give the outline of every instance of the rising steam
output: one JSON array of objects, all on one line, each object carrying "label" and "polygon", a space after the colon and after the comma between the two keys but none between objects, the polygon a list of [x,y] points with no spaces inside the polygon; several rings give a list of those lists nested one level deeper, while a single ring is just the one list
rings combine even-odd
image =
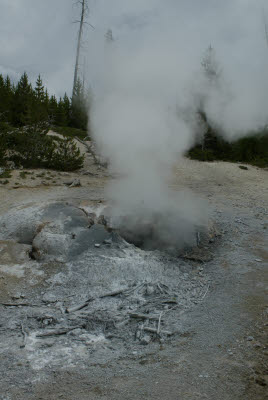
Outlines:
[{"label": "rising steam", "polygon": [[161,22],[152,23],[142,29],[142,33],[134,30],[136,41],[133,34],[125,40],[105,43],[102,52],[100,43],[95,44],[95,96],[91,114],[91,129],[100,152],[109,162],[111,169],[120,174],[120,179],[110,184],[107,190],[108,197],[112,205],[113,215],[123,217],[115,220],[131,235],[139,235],[160,245],[180,247],[194,242],[196,226],[205,223],[204,205],[191,194],[185,192],[175,193],[169,189],[172,167],[193,142],[196,131],[196,111],[201,98],[205,110],[210,121],[220,127],[226,137],[242,135],[246,130],[254,128],[266,122],[264,108],[261,104],[267,96],[268,90],[263,88],[259,79],[249,80],[248,72],[243,72],[233,69],[230,75],[227,62],[222,62],[222,72],[217,85],[212,85],[206,80],[200,65],[202,50],[206,47],[207,43],[195,54],[185,44],[186,27],[173,23],[172,10],[169,5],[170,16],[165,12]]}]

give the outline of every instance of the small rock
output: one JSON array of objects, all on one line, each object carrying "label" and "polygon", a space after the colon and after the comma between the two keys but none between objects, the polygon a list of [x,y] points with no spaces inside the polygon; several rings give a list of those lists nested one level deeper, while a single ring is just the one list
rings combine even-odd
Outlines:
[{"label": "small rock", "polygon": [[83,175],[95,176],[95,174],[91,172],[87,171],[83,171],[82,174]]},{"label": "small rock", "polygon": [[82,334],[83,332],[84,331],[80,328],[76,328],[78,329],[75,329],[71,331],[66,335],[70,336],[78,336]]},{"label": "small rock", "polygon": [[42,299],[43,302],[50,303],[56,303],[58,299],[53,293],[45,293]]},{"label": "small rock", "polygon": [[260,342],[256,342],[253,346],[255,348],[261,348],[262,346]]},{"label": "small rock", "polygon": [[105,215],[100,215],[97,220],[97,223],[105,226],[107,225],[107,221],[105,217],[103,216]]},{"label": "small rock", "polygon": [[77,178],[75,179],[74,180],[69,187],[69,188],[74,187],[80,187],[81,185],[80,179]]},{"label": "small rock", "polygon": [[21,298],[21,295],[19,294],[14,294],[16,295],[12,295],[11,297],[13,300],[17,300]]},{"label": "small rock", "polygon": [[51,347],[55,344],[56,340],[53,338],[46,338],[44,342],[43,340],[41,347]]},{"label": "small rock", "polygon": [[152,295],[154,292],[154,287],[152,285],[148,285],[146,289],[146,294],[148,295]]},{"label": "small rock", "polygon": [[107,245],[111,245],[112,244],[112,240],[111,239],[107,239],[102,242]]},{"label": "small rock", "polygon": [[199,377],[202,378],[209,378],[210,377],[209,374],[200,374]]},{"label": "small rock", "polygon": [[152,338],[148,335],[146,335],[141,339],[140,343],[143,345],[148,345],[150,343],[151,339]]},{"label": "small rock", "polygon": [[248,341],[253,341],[254,339],[254,337],[253,336],[249,336],[245,339]]},{"label": "small rock", "polygon": [[95,246],[96,248],[100,248],[101,245],[98,243],[96,243]]},{"label": "small rock", "polygon": [[256,262],[262,262],[262,260],[260,259],[255,259]]}]

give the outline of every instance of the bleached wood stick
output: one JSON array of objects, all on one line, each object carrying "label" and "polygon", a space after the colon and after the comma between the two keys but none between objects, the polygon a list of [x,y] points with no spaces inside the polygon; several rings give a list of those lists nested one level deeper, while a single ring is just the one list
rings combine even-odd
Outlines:
[{"label": "bleached wood stick", "polygon": [[157,332],[158,335],[160,333],[161,325],[161,321],[163,313],[164,312],[161,312],[159,318]]},{"label": "bleached wood stick", "polygon": [[129,314],[131,318],[142,319],[154,320],[158,320],[158,318],[159,317],[150,315],[144,314],[135,313],[131,313]]},{"label": "bleached wood stick", "polygon": [[35,336],[37,337],[41,337],[56,336],[66,334],[71,331],[75,329],[83,327],[81,326],[83,325],[78,325],[80,326],[76,326],[67,328],[61,328],[52,330],[48,330],[44,332],[40,332],[40,333]]},{"label": "bleached wood stick", "polygon": [[[154,333],[158,334],[157,329],[148,327],[144,327],[144,331],[151,332],[149,333]],[[161,331],[161,333],[166,335],[168,336],[172,336],[173,334],[172,332],[168,331]]]},{"label": "bleached wood stick", "polygon": [[26,346],[27,338],[27,334],[25,330],[24,331],[24,327],[22,323],[21,325],[21,329],[23,336],[23,344],[19,347],[24,348]]},{"label": "bleached wood stick", "polygon": [[94,298],[90,298],[88,299],[83,303],[76,306],[70,307],[66,309],[66,313],[69,313],[77,311],[82,309],[88,306],[89,303],[94,300]]},{"label": "bleached wood stick", "polygon": [[125,291],[127,290],[124,289],[120,289],[113,291],[100,296],[98,297],[100,298],[111,297],[121,294]]}]

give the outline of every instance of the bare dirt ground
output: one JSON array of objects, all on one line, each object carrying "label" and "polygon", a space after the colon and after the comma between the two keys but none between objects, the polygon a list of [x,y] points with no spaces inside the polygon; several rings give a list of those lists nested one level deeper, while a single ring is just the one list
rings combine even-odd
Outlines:
[{"label": "bare dirt ground", "polygon": [[[174,190],[189,189],[208,202],[210,215],[220,229],[221,236],[217,243],[212,245],[213,258],[209,261],[188,260],[186,264],[178,259],[178,266],[191,276],[191,282],[205,280],[207,289],[198,300],[179,317],[182,330],[168,341],[154,341],[148,345],[125,346],[124,352],[118,351],[120,341],[110,343],[110,352],[103,351],[96,357],[91,344],[81,347],[79,360],[68,364],[68,357],[58,357],[58,363],[50,362],[36,364],[40,353],[37,349],[31,354],[36,363],[29,361],[26,348],[22,346],[24,336],[23,329],[12,320],[12,313],[23,312],[23,308],[8,307],[3,304],[27,300],[28,284],[31,291],[39,285],[44,294],[48,287],[39,278],[43,272],[33,264],[31,273],[23,273],[18,260],[12,260],[8,251],[2,254],[0,262],[0,307],[2,315],[10,315],[10,323],[3,322],[0,326],[1,347],[0,352],[1,366],[0,400],[53,399],[79,400],[90,399],[120,399],[215,400],[267,400],[268,373],[267,358],[268,353],[267,332],[268,323],[267,280],[267,242],[268,188],[267,171],[248,166],[248,170],[241,170],[237,164],[219,162],[215,163],[202,163],[182,159],[176,167],[171,185]],[[53,201],[63,201],[84,207],[105,203],[104,186],[110,178],[105,169],[99,169],[88,159],[82,172],[69,174],[43,170],[37,171],[13,171],[8,184],[0,186],[0,216],[4,215],[7,211]],[[70,188],[64,183],[79,178],[82,186]],[[51,269],[45,273],[50,280],[54,273]],[[53,348],[53,342],[46,342],[46,349]],[[22,298],[15,297],[14,293],[24,293]],[[67,351],[62,342],[61,352]]]}]

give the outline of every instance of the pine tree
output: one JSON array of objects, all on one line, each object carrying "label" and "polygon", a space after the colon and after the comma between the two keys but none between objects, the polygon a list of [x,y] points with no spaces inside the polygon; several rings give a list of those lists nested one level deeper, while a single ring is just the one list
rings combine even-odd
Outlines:
[{"label": "pine tree", "polygon": [[32,96],[32,102],[31,106],[32,116],[32,121],[34,125],[36,125],[40,122],[46,121],[48,118],[48,114],[47,107],[45,103],[45,93],[43,83],[40,75],[39,73],[34,91],[34,96]]},{"label": "pine tree", "polygon": [[14,93],[10,78],[7,75],[5,79],[4,78],[1,74],[0,81],[0,120],[6,122],[10,122],[11,118],[11,112],[10,112],[12,105],[13,97]]},{"label": "pine tree", "polygon": [[44,98],[44,105],[47,113],[49,116],[49,96],[48,91],[49,90],[45,89]]},{"label": "pine tree", "polygon": [[36,86],[34,90],[35,91],[35,95],[38,101],[43,102],[44,102],[45,97],[45,93],[43,83],[40,74],[39,74],[36,82]]},{"label": "pine tree", "polygon": [[113,42],[114,42],[114,40],[113,33],[111,29],[108,29],[105,35],[106,42],[109,44]]},{"label": "pine tree", "polygon": [[221,80],[221,70],[217,61],[215,51],[211,45],[207,49],[201,62],[202,70],[207,83],[207,92],[201,100],[198,112],[199,117],[201,122],[203,126],[204,132],[202,144],[202,150],[216,150],[218,143],[218,139],[217,134],[209,122],[207,116],[205,109],[206,96],[209,95],[209,91],[214,88],[219,88]]},{"label": "pine tree", "polygon": [[88,116],[87,103],[85,98],[83,86],[81,81],[79,77],[76,82],[76,84],[74,88],[74,93],[72,97],[71,110],[70,120],[70,124],[72,127],[79,128],[85,130],[87,129],[88,121]]},{"label": "pine tree", "polygon": [[66,126],[67,124],[67,116],[65,110],[64,101],[60,97],[57,107],[57,109],[55,117],[55,121],[54,121],[56,125],[61,126]]},{"label": "pine tree", "polygon": [[48,104],[48,110],[49,118],[52,123],[54,123],[56,118],[57,110],[58,105],[56,97],[54,95],[50,97]]},{"label": "pine tree", "polygon": [[210,45],[207,49],[201,62],[201,67],[202,65],[203,72],[207,80],[212,84],[212,83],[216,83],[218,82],[221,75],[221,70],[218,63],[216,58],[216,54],[214,48]]},{"label": "pine tree", "polygon": [[65,111],[66,125],[68,126],[70,122],[70,118],[71,104],[70,100],[67,94],[68,93],[65,93],[63,99],[64,113]]},{"label": "pine tree", "polygon": [[0,121],[2,120],[3,122],[4,118],[4,115],[6,111],[6,107],[4,99],[5,93],[5,87],[4,78],[2,74],[0,74]]},{"label": "pine tree", "polygon": [[17,85],[14,98],[12,113],[12,121],[15,126],[20,126],[29,125],[32,121],[31,109],[33,97],[34,95],[31,84],[29,82],[28,77],[26,72],[24,72]]}]

